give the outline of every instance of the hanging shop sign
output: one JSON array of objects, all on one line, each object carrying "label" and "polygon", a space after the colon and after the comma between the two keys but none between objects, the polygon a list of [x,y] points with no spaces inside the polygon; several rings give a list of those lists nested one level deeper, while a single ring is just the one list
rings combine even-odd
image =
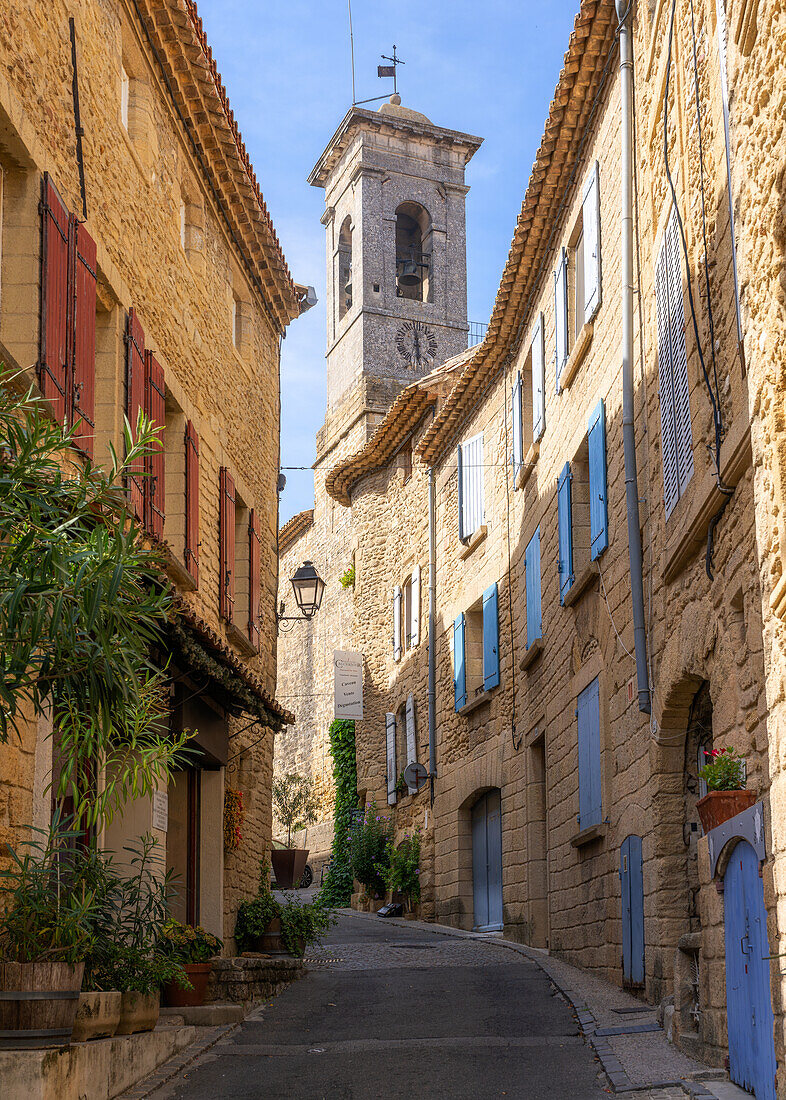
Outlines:
[{"label": "hanging shop sign", "polygon": [[339,719],[363,719],[362,672],[362,654],[350,651],[334,651],[333,657],[334,671],[334,718]]}]

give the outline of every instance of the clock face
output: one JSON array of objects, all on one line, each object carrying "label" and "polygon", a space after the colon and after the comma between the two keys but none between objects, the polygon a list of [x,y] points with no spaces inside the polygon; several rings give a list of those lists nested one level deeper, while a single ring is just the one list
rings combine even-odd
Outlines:
[{"label": "clock face", "polygon": [[396,342],[399,353],[407,365],[414,367],[430,366],[434,362],[437,352],[437,339],[431,328],[419,321],[407,321],[402,324],[396,333]]}]

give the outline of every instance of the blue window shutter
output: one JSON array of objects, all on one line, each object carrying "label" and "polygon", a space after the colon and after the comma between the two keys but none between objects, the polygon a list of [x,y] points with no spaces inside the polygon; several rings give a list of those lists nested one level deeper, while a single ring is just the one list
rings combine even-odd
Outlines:
[{"label": "blue window shutter", "polygon": [[465,648],[465,617],[462,611],[454,621],[454,650],[453,654],[455,706],[457,712],[467,703]]},{"label": "blue window shutter", "polygon": [[483,593],[483,662],[484,690],[489,690],[499,685],[500,681],[499,656],[498,595],[498,586],[496,582]]},{"label": "blue window shutter", "polygon": [[457,448],[457,475],[458,497],[458,516],[459,536],[460,540],[464,538],[463,512],[463,499],[464,495],[463,476],[462,449],[460,443]]},{"label": "blue window shutter", "polygon": [[571,479],[570,464],[566,463],[559,477],[557,493],[558,499],[558,523],[560,602],[564,603],[564,595],[571,587],[574,579],[573,570],[571,495]]},{"label": "blue window shutter", "polygon": [[538,527],[532,537],[525,552],[526,596],[527,628],[527,649],[531,646],[534,641],[542,637],[541,604],[541,568],[540,545],[540,532]]},{"label": "blue window shutter", "polygon": [[578,731],[579,789],[579,824],[581,830],[602,822],[599,682],[596,677],[579,695],[577,703]]},{"label": "blue window shutter", "polygon": [[606,451],[605,408],[602,398],[590,415],[588,425],[589,479],[590,509],[591,559],[596,560],[608,546],[607,467]]}]

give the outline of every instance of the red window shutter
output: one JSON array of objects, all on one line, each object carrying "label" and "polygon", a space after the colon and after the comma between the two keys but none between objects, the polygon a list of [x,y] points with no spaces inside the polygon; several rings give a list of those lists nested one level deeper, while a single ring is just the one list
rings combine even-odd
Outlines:
[{"label": "red window shutter", "polygon": [[96,245],[84,225],[78,224],[72,214],[72,223],[75,245],[72,255],[74,272],[73,283],[74,322],[73,327],[73,380],[71,421],[75,426],[75,443],[92,458],[94,454],[95,412],[96,294]]},{"label": "red window shutter", "polygon": [[154,537],[161,540],[164,534],[165,502],[165,458],[163,432],[165,421],[165,386],[163,369],[149,349],[145,355],[145,410],[154,427],[162,427],[152,445],[152,453],[146,457],[147,474],[144,485],[145,497],[145,526]]},{"label": "red window shutter", "polygon": [[260,641],[260,613],[261,609],[260,592],[260,541],[259,528],[256,512],[253,508],[250,513],[249,526],[249,614],[248,635],[252,644],[258,648]]},{"label": "red window shutter", "polygon": [[[144,333],[135,311],[131,309],[128,314],[126,339],[127,347],[127,394],[126,415],[131,429],[132,437],[135,441],[139,414],[144,408]],[[134,513],[140,520],[144,519],[145,490],[144,485],[144,457],[139,457],[131,466],[128,472],[130,504]]]},{"label": "red window shutter", "polygon": [[198,585],[199,559],[199,439],[191,421],[187,421],[185,434],[186,464],[186,529],[184,554],[186,567],[194,582]]},{"label": "red window shutter", "polygon": [[68,406],[68,343],[69,215],[48,173],[44,173],[41,208],[42,218],[41,288],[40,307],[40,352],[38,368],[39,383],[43,394],[51,403],[58,421],[65,423]]},{"label": "red window shutter", "polygon": [[235,595],[235,489],[234,482],[226,467],[220,467],[219,557],[220,561],[219,602],[220,616],[229,622],[233,622]]}]

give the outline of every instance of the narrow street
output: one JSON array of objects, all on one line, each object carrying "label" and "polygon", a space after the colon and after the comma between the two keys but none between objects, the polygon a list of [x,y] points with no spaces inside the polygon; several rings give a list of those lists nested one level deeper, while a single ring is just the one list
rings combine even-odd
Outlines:
[{"label": "narrow street", "polygon": [[604,1095],[603,1080],[591,1049],[584,1043],[572,1012],[537,965],[508,949],[477,940],[445,937],[342,915],[321,948],[311,955],[309,974],[261,1009],[168,1084],[152,1094],[157,1100],[212,1100],[216,1097],[321,1100],[369,1100],[391,1095],[444,1100],[499,1098],[588,1100]]}]

